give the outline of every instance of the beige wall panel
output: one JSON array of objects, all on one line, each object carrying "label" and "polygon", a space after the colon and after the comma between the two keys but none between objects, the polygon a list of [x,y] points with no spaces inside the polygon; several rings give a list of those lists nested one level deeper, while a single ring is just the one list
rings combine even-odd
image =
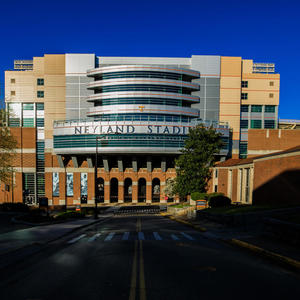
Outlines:
[{"label": "beige wall panel", "polygon": [[261,79],[278,80],[280,79],[280,74],[272,73],[274,74],[263,74],[257,73],[253,73],[251,74],[243,74],[243,79]]},{"label": "beige wall panel", "polygon": [[47,55],[47,54],[43,57],[45,57],[45,74],[56,74],[54,75],[61,74],[61,75],[65,74],[65,55]]},{"label": "beige wall panel", "polygon": [[34,68],[33,72],[37,75],[43,75],[44,73],[44,57],[34,57],[33,60],[33,64]]},{"label": "beige wall panel", "polygon": [[270,92],[248,92],[248,99],[246,100],[241,100],[242,104],[256,104],[265,105],[263,104],[272,105],[279,105],[279,94],[278,92],[274,93],[273,91],[273,98],[270,98],[269,96]]},{"label": "beige wall panel", "polygon": [[253,60],[242,60],[242,73],[252,73],[253,67]]},{"label": "beige wall panel", "polygon": [[241,88],[241,78],[240,76],[238,77],[221,77],[220,82],[221,87],[226,89],[227,88]]},{"label": "beige wall panel", "polygon": [[230,75],[233,76],[241,76],[241,57],[221,57],[221,77]]},{"label": "beige wall panel", "polygon": [[46,73],[44,77],[48,87],[65,87],[65,76],[63,75],[46,75]]},{"label": "beige wall panel", "polygon": [[240,99],[241,95],[240,93],[240,89],[221,89],[220,92],[220,102],[233,102],[240,103]]}]

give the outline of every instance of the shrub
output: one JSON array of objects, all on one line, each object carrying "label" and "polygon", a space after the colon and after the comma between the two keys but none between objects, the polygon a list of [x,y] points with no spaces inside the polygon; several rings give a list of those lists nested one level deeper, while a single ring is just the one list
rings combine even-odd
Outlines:
[{"label": "shrub", "polygon": [[196,200],[207,200],[208,196],[208,194],[206,193],[194,192],[192,193],[191,194],[191,199],[195,201]]},{"label": "shrub", "polygon": [[0,210],[3,211],[23,212],[27,212],[29,211],[29,207],[25,204],[20,202],[14,203],[9,202],[5,202],[0,205]]},{"label": "shrub", "polygon": [[66,211],[68,212],[64,212],[59,214],[55,216],[55,220],[65,220],[71,218],[76,218],[74,219],[81,218],[85,217],[85,214],[81,212],[71,211]]},{"label": "shrub", "polygon": [[222,193],[211,193],[213,194],[209,194],[208,201],[210,207],[223,207],[230,206],[231,204],[231,199],[226,196]]}]

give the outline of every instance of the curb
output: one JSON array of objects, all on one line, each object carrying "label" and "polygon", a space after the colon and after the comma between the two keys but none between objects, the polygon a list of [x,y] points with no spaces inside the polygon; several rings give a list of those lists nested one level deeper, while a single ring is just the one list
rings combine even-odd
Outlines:
[{"label": "curb", "polygon": [[172,220],[185,225],[191,227],[196,230],[202,232],[206,232],[207,230],[207,229],[198,225],[196,225],[192,223],[185,220],[180,219],[166,213],[161,213],[160,212],[161,216],[166,217]]},{"label": "curb", "polygon": [[254,245],[237,239],[233,239],[229,240],[225,240],[225,242],[238,247],[246,249],[259,255],[269,259],[277,263],[293,269],[299,271],[300,271],[300,262],[294,259],[278,254]]}]

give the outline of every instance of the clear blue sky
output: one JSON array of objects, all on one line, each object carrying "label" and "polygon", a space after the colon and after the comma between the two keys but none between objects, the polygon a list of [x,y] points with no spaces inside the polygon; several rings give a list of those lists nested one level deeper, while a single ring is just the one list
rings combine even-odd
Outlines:
[{"label": "clear blue sky", "polygon": [[[300,71],[300,1],[265,0],[239,1],[200,1],[154,0],[150,1],[90,0],[78,1],[74,0],[30,1],[1,1],[0,12],[1,53],[0,58],[0,82],[3,89],[4,70],[13,69],[13,59],[30,59],[34,56],[41,56],[45,53],[95,53],[100,56],[156,56],[185,57],[194,54],[204,54],[230,56],[239,56],[252,59],[257,62],[275,62],[277,72],[281,73],[281,85],[279,117],[283,118],[300,119],[299,77]],[[3,90],[0,96],[3,100]]]}]

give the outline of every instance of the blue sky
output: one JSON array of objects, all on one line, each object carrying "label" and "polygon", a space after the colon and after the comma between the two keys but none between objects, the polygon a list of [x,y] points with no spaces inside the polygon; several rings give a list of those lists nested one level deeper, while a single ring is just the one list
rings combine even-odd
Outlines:
[{"label": "blue sky", "polygon": [[[62,1],[1,1],[0,16],[1,51],[0,60],[0,82],[3,89],[4,70],[13,69],[13,59],[30,59],[34,56],[41,56],[45,53],[95,53],[100,56],[158,56],[181,57],[204,54],[230,56],[239,56],[252,59],[256,62],[275,62],[277,72],[281,73],[281,84],[279,118],[300,119],[299,79],[300,61],[299,57],[300,51],[300,1],[279,0],[225,1],[178,1],[174,0],[130,1],[108,0]],[[1,97],[3,100],[3,92],[1,88]]]}]

